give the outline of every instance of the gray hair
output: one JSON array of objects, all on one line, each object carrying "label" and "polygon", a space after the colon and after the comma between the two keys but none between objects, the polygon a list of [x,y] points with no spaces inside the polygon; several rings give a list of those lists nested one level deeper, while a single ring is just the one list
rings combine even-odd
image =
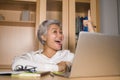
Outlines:
[{"label": "gray hair", "polygon": [[48,29],[50,25],[55,24],[61,28],[62,28],[62,27],[61,23],[57,20],[46,20],[42,22],[41,25],[40,24],[37,32],[38,41],[39,40],[44,46],[45,42],[44,40],[42,40],[41,36],[46,34]]}]

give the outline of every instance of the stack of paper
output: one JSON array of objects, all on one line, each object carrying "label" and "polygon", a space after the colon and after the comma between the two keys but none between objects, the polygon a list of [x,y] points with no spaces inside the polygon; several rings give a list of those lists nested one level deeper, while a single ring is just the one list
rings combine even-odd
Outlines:
[{"label": "stack of paper", "polygon": [[4,75],[5,77],[5,75],[8,76],[18,77],[25,76],[38,76],[38,77],[51,73],[49,71],[45,72],[36,72],[34,73],[22,71],[3,71],[5,72],[0,72],[0,76]]}]

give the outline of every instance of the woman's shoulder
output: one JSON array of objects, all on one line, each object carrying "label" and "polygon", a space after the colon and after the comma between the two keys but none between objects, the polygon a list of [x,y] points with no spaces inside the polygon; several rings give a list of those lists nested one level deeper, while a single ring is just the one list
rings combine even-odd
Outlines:
[{"label": "woman's shoulder", "polygon": [[39,54],[39,50],[35,51],[30,51],[22,55],[28,56],[32,55]]},{"label": "woman's shoulder", "polygon": [[21,54],[23,55],[16,56],[16,58],[29,59],[34,57],[35,55],[40,53],[40,50],[36,50],[38,51],[31,51]]},{"label": "woman's shoulder", "polygon": [[59,50],[62,52],[69,53],[73,53],[69,50]]},{"label": "woman's shoulder", "polygon": [[69,55],[74,55],[74,53],[73,53],[69,50],[62,50],[58,51],[59,53]]}]

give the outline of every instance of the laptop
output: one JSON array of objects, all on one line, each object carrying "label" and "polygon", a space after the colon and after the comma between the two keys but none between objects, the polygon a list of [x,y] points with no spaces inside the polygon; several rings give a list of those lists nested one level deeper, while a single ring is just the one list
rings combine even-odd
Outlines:
[{"label": "laptop", "polygon": [[120,36],[116,36],[106,35],[101,33],[97,33],[93,32],[95,33],[85,32],[81,32],[80,31],[79,36],[76,48],[75,55],[72,65],[71,72],[67,72],[59,76],[70,77],[68,78],[79,77],[97,77],[114,76],[120,76]]},{"label": "laptop", "polygon": [[77,44],[75,53],[75,57],[73,61],[71,72],[69,77],[97,77],[114,76],[120,76],[120,36],[105,35],[105,34],[100,33],[80,32],[79,34],[79,38]]}]

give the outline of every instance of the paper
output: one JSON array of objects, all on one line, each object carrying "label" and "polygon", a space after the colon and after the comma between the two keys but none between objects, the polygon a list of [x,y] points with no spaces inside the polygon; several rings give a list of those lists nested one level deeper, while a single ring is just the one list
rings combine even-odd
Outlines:
[{"label": "paper", "polygon": [[40,77],[42,75],[38,73],[36,73],[24,72],[22,73],[16,74],[12,74],[12,77],[38,77],[36,76]]},{"label": "paper", "polygon": [[45,75],[50,74],[50,71],[40,72],[34,72],[34,73],[23,71],[0,71],[0,76],[4,75],[5,77],[5,75],[8,76],[18,77],[25,76],[44,76]]},{"label": "paper", "polygon": [[0,75],[6,75],[19,74],[24,72],[22,71],[18,71],[20,72],[16,71],[18,72],[14,71],[0,71]]}]

